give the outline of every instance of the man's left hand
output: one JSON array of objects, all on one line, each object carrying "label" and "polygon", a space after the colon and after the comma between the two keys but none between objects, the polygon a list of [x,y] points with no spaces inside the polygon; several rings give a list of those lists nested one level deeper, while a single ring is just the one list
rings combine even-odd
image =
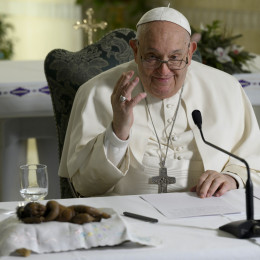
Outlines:
[{"label": "man's left hand", "polygon": [[237,187],[236,180],[232,177],[228,175],[220,173],[215,171],[209,170],[205,171],[200,177],[197,185],[191,188],[191,192],[196,192],[197,194],[200,198],[204,198],[213,196],[213,195],[217,197],[221,196],[230,190],[238,188]]}]

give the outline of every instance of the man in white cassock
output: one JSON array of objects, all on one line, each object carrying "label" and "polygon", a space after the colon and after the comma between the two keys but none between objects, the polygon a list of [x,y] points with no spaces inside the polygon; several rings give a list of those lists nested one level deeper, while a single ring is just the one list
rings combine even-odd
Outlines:
[{"label": "man in white cassock", "polygon": [[137,24],[137,38],[129,41],[135,56],[134,60],[116,67],[97,76],[81,86],[76,95],[67,131],[59,172],[60,176],[70,178],[77,192],[83,196],[140,194],[161,192],[190,191],[197,192],[199,197],[220,196],[230,190],[244,187],[247,177],[246,168],[242,163],[204,144],[197,128],[192,119],[192,111],[196,109],[201,111],[203,119],[203,132],[207,140],[247,160],[251,170],[254,185],[260,185],[260,136],[259,127],[251,105],[238,81],[231,75],[191,60],[197,46],[190,38],[191,32],[189,22],[180,12],[168,7],[160,7],[148,11]]}]

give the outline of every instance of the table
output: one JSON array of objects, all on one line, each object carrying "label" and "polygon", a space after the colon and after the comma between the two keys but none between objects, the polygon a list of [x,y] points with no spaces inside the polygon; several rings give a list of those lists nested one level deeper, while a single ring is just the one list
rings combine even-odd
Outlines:
[{"label": "table", "polygon": [[0,184],[0,201],[5,201],[20,200],[20,195],[18,191],[19,183],[19,175],[18,177],[19,166],[26,163],[27,141],[28,138],[36,138],[39,155],[39,162],[48,165],[50,184],[50,190],[48,198],[60,198],[59,181],[57,174],[59,161],[58,158],[58,148],[55,123],[50,95],[43,69],[43,61],[0,61]]},{"label": "table", "polygon": [[245,92],[249,98],[253,107],[259,126],[260,124],[260,75],[259,71],[254,73],[240,74],[236,74],[234,75],[239,81],[243,87],[243,88]]},{"label": "table", "polygon": [[[153,217],[158,219],[159,223],[153,224],[126,217],[122,217],[126,222],[129,229],[137,231],[143,235],[153,236],[161,240],[162,244],[156,247],[149,247],[126,243],[119,246],[114,247],[94,248],[90,250],[82,250],[40,255],[32,254],[27,260],[33,259],[37,260],[44,259],[50,260],[55,259],[71,260],[72,259],[104,260],[135,259],[133,260],[147,259],[151,260],[156,259],[201,259],[259,259],[260,253],[260,239],[257,243],[252,239],[238,239],[227,233],[218,230],[219,226],[236,220],[245,219],[245,190],[235,190],[227,193],[222,197],[243,211],[241,214],[234,214],[219,216],[208,216],[188,218],[168,219],[159,212],[151,205],[136,195],[130,196],[122,196],[100,197],[58,200],[61,204],[68,205],[85,204],[100,208],[112,208],[121,215],[123,211],[128,211]],[[8,209],[12,210],[17,206],[17,202],[1,202],[0,209]],[[255,219],[260,219],[260,200],[255,198]],[[0,258],[3,260],[13,260],[18,258],[8,256]],[[0,220],[6,219],[6,215],[0,213]],[[172,193],[173,204],[175,199]]]},{"label": "table", "polygon": [[253,106],[260,106],[260,73],[249,73],[245,74],[236,74],[234,75],[239,81],[249,98]]}]

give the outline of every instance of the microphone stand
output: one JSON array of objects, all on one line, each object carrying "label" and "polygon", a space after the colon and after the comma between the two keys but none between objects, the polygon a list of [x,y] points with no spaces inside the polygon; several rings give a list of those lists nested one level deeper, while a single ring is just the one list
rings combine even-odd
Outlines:
[{"label": "microphone stand", "polygon": [[243,238],[260,237],[260,220],[254,220],[254,216],[253,193],[253,186],[250,173],[250,169],[248,163],[243,159],[217,146],[205,140],[202,130],[202,121],[200,111],[194,110],[192,114],[194,122],[197,126],[200,132],[203,141],[208,145],[228,155],[237,159],[245,164],[247,171],[247,176],[248,176],[245,188],[246,190],[246,208],[247,220],[242,220],[229,223],[225,225],[219,227],[220,230],[227,232],[239,238]]}]

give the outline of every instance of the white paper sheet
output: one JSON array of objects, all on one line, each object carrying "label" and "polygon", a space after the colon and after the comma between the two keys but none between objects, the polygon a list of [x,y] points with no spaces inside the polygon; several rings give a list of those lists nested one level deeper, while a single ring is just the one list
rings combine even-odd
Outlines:
[{"label": "white paper sheet", "polygon": [[200,216],[219,215],[228,214],[241,213],[241,211],[237,209],[227,202],[221,197],[213,197],[202,199],[197,197],[195,193],[189,192],[191,193],[174,193],[158,194],[151,194],[139,196],[143,199],[152,205],[160,212],[168,218],[176,218],[193,217]]}]

